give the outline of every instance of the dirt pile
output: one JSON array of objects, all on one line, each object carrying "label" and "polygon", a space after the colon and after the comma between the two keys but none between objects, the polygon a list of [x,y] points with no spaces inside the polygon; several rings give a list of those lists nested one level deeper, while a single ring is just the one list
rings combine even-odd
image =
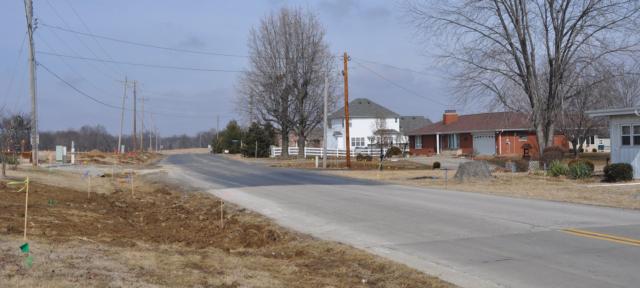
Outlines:
[{"label": "dirt pile", "polygon": [[[126,185],[111,195],[99,194],[91,194],[89,199],[86,192],[74,191],[33,183],[30,193],[30,222],[33,223],[29,230],[29,235],[37,235],[57,240],[79,237],[126,246],[135,245],[134,240],[162,244],[180,243],[189,246],[200,247],[213,246],[227,250],[243,248],[257,248],[283,240],[290,236],[265,222],[248,225],[241,219],[242,213],[235,213],[230,209],[222,213],[224,218],[224,228],[220,227],[220,202],[206,195],[195,193],[184,194],[173,191],[166,187],[159,187],[152,192],[142,190],[133,195]],[[0,194],[0,233],[21,233],[22,229],[23,193],[9,192],[5,186]]]}]

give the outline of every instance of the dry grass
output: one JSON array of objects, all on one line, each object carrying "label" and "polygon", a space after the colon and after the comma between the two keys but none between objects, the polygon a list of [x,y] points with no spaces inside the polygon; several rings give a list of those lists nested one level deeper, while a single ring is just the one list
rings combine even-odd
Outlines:
[{"label": "dry grass", "polygon": [[[594,180],[584,181],[571,180],[563,177],[558,178],[530,175],[526,173],[493,173],[495,177],[488,181],[480,181],[461,183],[452,180],[456,170],[446,172],[442,170],[392,171],[344,171],[326,171],[326,173],[355,178],[384,181],[397,184],[433,188],[482,193],[505,196],[538,199],[585,204],[635,209],[640,209],[640,185],[616,186],[608,186],[596,187],[602,184]],[[445,184],[445,173],[448,173],[448,180]]]},{"label": "dry grass", "polygon": [[[158,180],[167,175],[149,175],[137,182],[135,195],[131,195],[128,186],[112,185],[113,191],[91,195],[88,199],[86,192],[61,185],[76,178],[67,174],[37,175],[32,171],[35,181],[30,192],[29,235],[35,264],[30,269],[23,266],[24,256],[18,248],[22,243],[22,209],[24,194],[12,192],[13,188],[0,184],[0,287],[304,287],[451,287],[446,283],[407,267],[341,244],[320,240],[282,228],[262,216],[228,204],[224,206],[224,227],[220,226],[220,201],[212,196],[175,187]],[[47,185],[54,179],[58,186]],[[103,187],[113,183],[106,179]]]},{"label": "dry grass", "polygon": [[[285,158],[261,158],[257,159],[251,158],[245,158],[238,155],[224,155],[227,157],[236,160],[252,163],[258,163],[272,167],[288,168],[315,169],[315,158],[298,158],[294,157],[283,159]],[[408,170],[431,169],[431,165],[422,164],[406,160],[404,159],[394,158],[383,161],[382,170]],[[352,160],[352,170],[378,170],[380,165],[378,159],[370,161],[356,161],[355,156]],[[327,169],[346,169],[346,163],[345,159],[340,159],[332,158],[327,160]],[[319,166],[322,167],[322,160],[319,158]]]}]

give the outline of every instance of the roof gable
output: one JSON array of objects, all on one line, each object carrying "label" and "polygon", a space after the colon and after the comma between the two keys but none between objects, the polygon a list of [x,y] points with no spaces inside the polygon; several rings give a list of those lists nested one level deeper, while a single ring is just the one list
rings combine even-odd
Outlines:
[{"label": "roof gable", "polygon": [[[400,115],[366,98],[358,98],[349,102],[349,114],[350,118],[398,118]],[[329,119],[335,119],[344,118],[344,106],[329,115]]]}]

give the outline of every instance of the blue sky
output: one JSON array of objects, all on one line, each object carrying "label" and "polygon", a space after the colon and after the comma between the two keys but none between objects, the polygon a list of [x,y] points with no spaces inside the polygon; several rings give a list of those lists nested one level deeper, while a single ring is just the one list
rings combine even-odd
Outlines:
[{"label": "blue sky", "polygon": [[[442,67],[435,67],[435,57],[428,41],[418,40],[414,29],[407,24],[399,2],[368,0],[281,1],[277,0],[253,1],[126,1],[34,0],[35,16],[40,23],[87,32],[82,20],[92,33],[127,40],[178,48],[244,55],[250,28],[258,25],[261,18],[282,6],[294,6],[309,9],[318,15],[326,30],[326,39],[334,53],[340,54],[346,51],[356,60],[392,82],[416,93],[419,97],[390,83],[352,61],[350,65],[350,98],[369,98],[403,115],[422,115],[438,120],[443,110],[449,108],[463,109],[456,105]],[[183,71],[93,62],[38,54],[37,60],[66,81],[86,93],[108,104],[120,106],[125,75],[139,82],[139,96],[146,98],[145,109],[158,112],[154,119],[162,134],[193,133],[215,127],[218,114],[222,125],[232,118],[239,118],[234,108],[238,73]],[[40,25],[35,34],[36,50],[76,56],[162,65],[197,67],[232,70],[247,69],[246,58],[220,57],[180,53],[140,47],[68,33]],[[100,105],[79,94],[39,66],[38,70],[39,116],[42,130],[54,130],[101,124],[113,133],[119,131],[120,111]],[[29,104],[26,44],[19,54],[26,30],[23,1],[2,1],[0,15],[0,103],[6,110],[29,112]],[[365,60],[391,64],[421,72],[417,73],[369,62]],[[126,112],[125,133],[130,133],[130,112]],[[146,124],[153,120],[147,115]]]}]

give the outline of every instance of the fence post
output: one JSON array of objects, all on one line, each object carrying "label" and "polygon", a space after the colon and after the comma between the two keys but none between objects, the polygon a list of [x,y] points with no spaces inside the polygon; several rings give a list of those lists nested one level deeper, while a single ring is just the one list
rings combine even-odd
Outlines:
[{"label": "fence post", "polygon": [[307,157],[307,148],[305,145],[303,153],[305,158]]}]

